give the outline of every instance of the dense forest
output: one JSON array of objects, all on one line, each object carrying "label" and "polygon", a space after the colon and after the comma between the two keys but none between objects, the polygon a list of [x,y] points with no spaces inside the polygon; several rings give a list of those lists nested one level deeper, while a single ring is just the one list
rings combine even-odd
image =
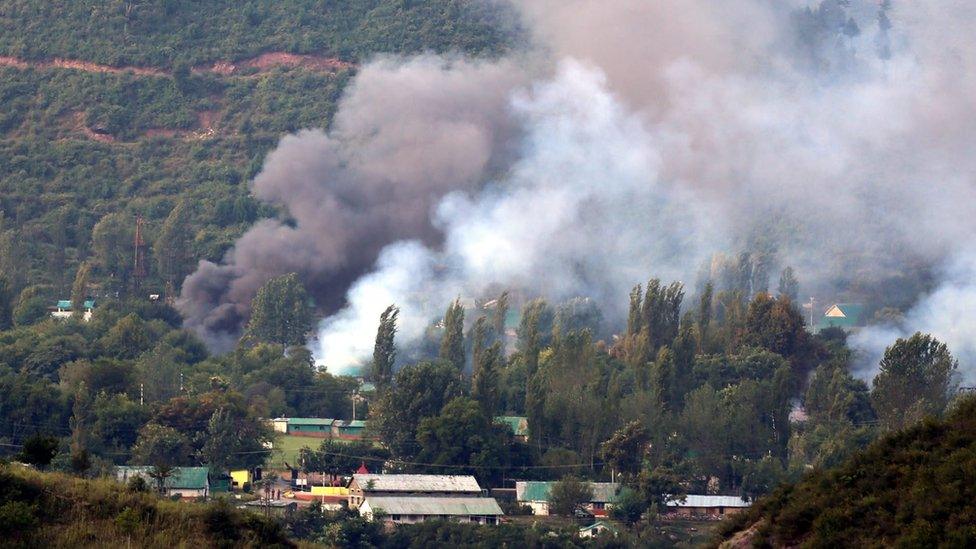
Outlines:
[{"label": "dense forest", "polygon": [[816,471],[797,484],[779,489],[746,514],[727,525],[725,537],[738,545],[821,547],[836,545],[875,547],[923,547],[942,546],[965,547],[976,543],[976,522],[972,476],[976,458],[976,400],[969,398],[961,401],[943,421],[929,420],[907,430],[887,436],[834,469]]},{"label": "dense forest", "polygon": [[[517,36],[515,20],[498,21],[504,12],[473,1],[412,2],[390,1],[341,3],[307,0],[283,2],[195,2],[191,10],[177,2],[11,2],[0,8],[0,99],[6,107],[0,117],[0,270],[5,280],[0,315],[4,320],[23,290],[52,301],[66,298],[79,265],[88,263],[92,296],[114,296],[133,291],[135,217],[144,219],[145,293],[177,295],[182,280],[199,258],[217,260],[250,223],[276,213],[251,198],[246,184],[259,170],[265,155],[283,135],[308,127],[329,127],[340,94],[361,60],[382,53],[456,52],[477,55],[499,55]],[[247,60],[269,53],[308,54],[329,63],[247,65]],[[209,68],[220,63],[237,68],[230,72]],[[77,61],[56,66],[52,60]]]}]

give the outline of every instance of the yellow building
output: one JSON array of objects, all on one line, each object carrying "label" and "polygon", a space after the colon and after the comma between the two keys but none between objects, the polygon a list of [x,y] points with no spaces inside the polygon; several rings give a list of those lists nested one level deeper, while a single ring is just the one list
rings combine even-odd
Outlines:
[{"label": "yellow building", "polygon": [[250,484],[252,480],[251,470],[237,470],[230,472],[232,488],[240,490],[244,488],[245,484]]}]

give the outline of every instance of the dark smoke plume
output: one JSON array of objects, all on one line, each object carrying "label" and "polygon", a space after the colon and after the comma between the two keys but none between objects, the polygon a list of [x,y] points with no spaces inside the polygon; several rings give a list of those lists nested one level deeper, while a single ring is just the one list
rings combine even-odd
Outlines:
[{"label": "dark smoke plume", "polygon": [[232,347],[248,314],[250,302],[259,287],[272,276],[297,271],[322,309],[329,312],[341,305],[348,285],[371,267],[382,247],[397,239],[417,239],[432,246],[441,238],[430,222],[430,211],[443,195],[457,189],[475,189],[502,161],[515,129],[507,114],[507,93],[518,84],[522,73],[506,63],[481,63],[422,56],[406,62],[379,60],[363,68],[343,100],[331,131],[307,130],[284,137],[252,184],[256,198],[281,207],[290,221],[262,220],[241,237],[219,265],[204,260],[186,280],[178,304],[188,327],[202,335],[215,351]]}]

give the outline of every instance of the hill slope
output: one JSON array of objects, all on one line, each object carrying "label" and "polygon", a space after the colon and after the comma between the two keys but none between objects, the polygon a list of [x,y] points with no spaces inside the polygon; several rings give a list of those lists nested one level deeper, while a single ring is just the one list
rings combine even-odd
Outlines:
[{"label": "hill slope", "polygon": [[240,512],[225,505],[200,505],[160,500],[149,494],[128,492],[120,485],[107,481],[87,481],[59,474],[46,474],[13,466],[1,466],[0,471],[0,538],[5,547],[123,547],[214,547],[293,547],[280,526],[264,517]]},{"label": "hill slope", "polygon": [[968,398],[944,421],[929,420],[913,428],[886,437],[835,469],[814,472],[795,485],[784,488],[767,497],[726,529],[726,546],[745,547],[758,545],[820,547],[931,547],[943,545],[961,547],[976,546],[976,398]]},{"label": "hill slope", "polygon": [[247,183],[261,167],[265,155],[283,135],[308,127],[329,128],[339,98],[360,64],[375,55],[451,51],[476,56],[497,56],[513,44],[516,26],[502,8],[482,0],[372,0],[341,2],[319,0],[152,2],[141,0],[11,0],[0,6],[0,144],[0,270],[14,296],[0,300],[0,325],[4,324],[20,290],[26,288],[50,301],[67,296],[80,262],[91,260],[93,293],[103,297],[127,290],[136,215],[144,218],[150,294],[165,290],[151,246],[167,217],[181,199],[189,205],[184,225],[190,233],[183,264],[171,281],[176,287],[198,259],[218,260],[235,239],[257,219],[275,214],[249,197]]}]

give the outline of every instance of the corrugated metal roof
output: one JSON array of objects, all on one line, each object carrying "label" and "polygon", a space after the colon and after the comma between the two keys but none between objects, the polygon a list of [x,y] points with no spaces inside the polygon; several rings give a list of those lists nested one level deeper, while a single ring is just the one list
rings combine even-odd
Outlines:
[{"label": "corrugated metal roof", "polygon": [[354,474],[353,479],[361,489],[366,490],[371,483],[370,491],[400,492],[481,492],[481,487],[473,476],[445,475],[380,474]]},{"label": "corrugated metal roof", "polygon": [[330,418],[287,418],[288,425],[326,425],[331,426],[335,421],[334,419]]},{"label": "corrugated metal roof", "polygon": [[[548,501],[551,488],[552,482],[540,481],[526,481],[522,482],[516,482],[516,499],[519,501]],[[593,491],[593,495],[592,502],[607,503],[612,503],[616,501],[620,487],[620,483],[591,482],[590,485]]]},{"label": "corrugated metal roof", "polygon": [[751,503],[737,496],[711,495],[687,495],[684,502],[676,501],[668,501],[667,507],[685,507],[700,508],[723,507],[749,507]]},{"label": "corrugated metal roof", "polygon": [[[57,304],[57,308],[66,309],[71,309],[72,305],[71,300],[58,300]],[[88,309],[94,308],[95,304],[95,300],[85,300],[83,303],[83,308]]]},{"label": "corrugated metal roof", "polygon": [[476,497],[442,497],[374,496],[365,498],[364,505],[371,511],[381,510],[386,513],[392,515],[454,516],[464,515],[493,516],[505,515],[494,498]]},{"label": "corrugated metal roof", "polygon": [[[207,467],[176,467],[172,475],[165,480],[164,487],[168,489],[202,489],[207,488],[209,484],[208,480],[209,470]],[[149,466],[116,466],[116,478],[124,483],[134,476],[140,476],[150,482],[154,482],[149,475],[153,467]]]}]

